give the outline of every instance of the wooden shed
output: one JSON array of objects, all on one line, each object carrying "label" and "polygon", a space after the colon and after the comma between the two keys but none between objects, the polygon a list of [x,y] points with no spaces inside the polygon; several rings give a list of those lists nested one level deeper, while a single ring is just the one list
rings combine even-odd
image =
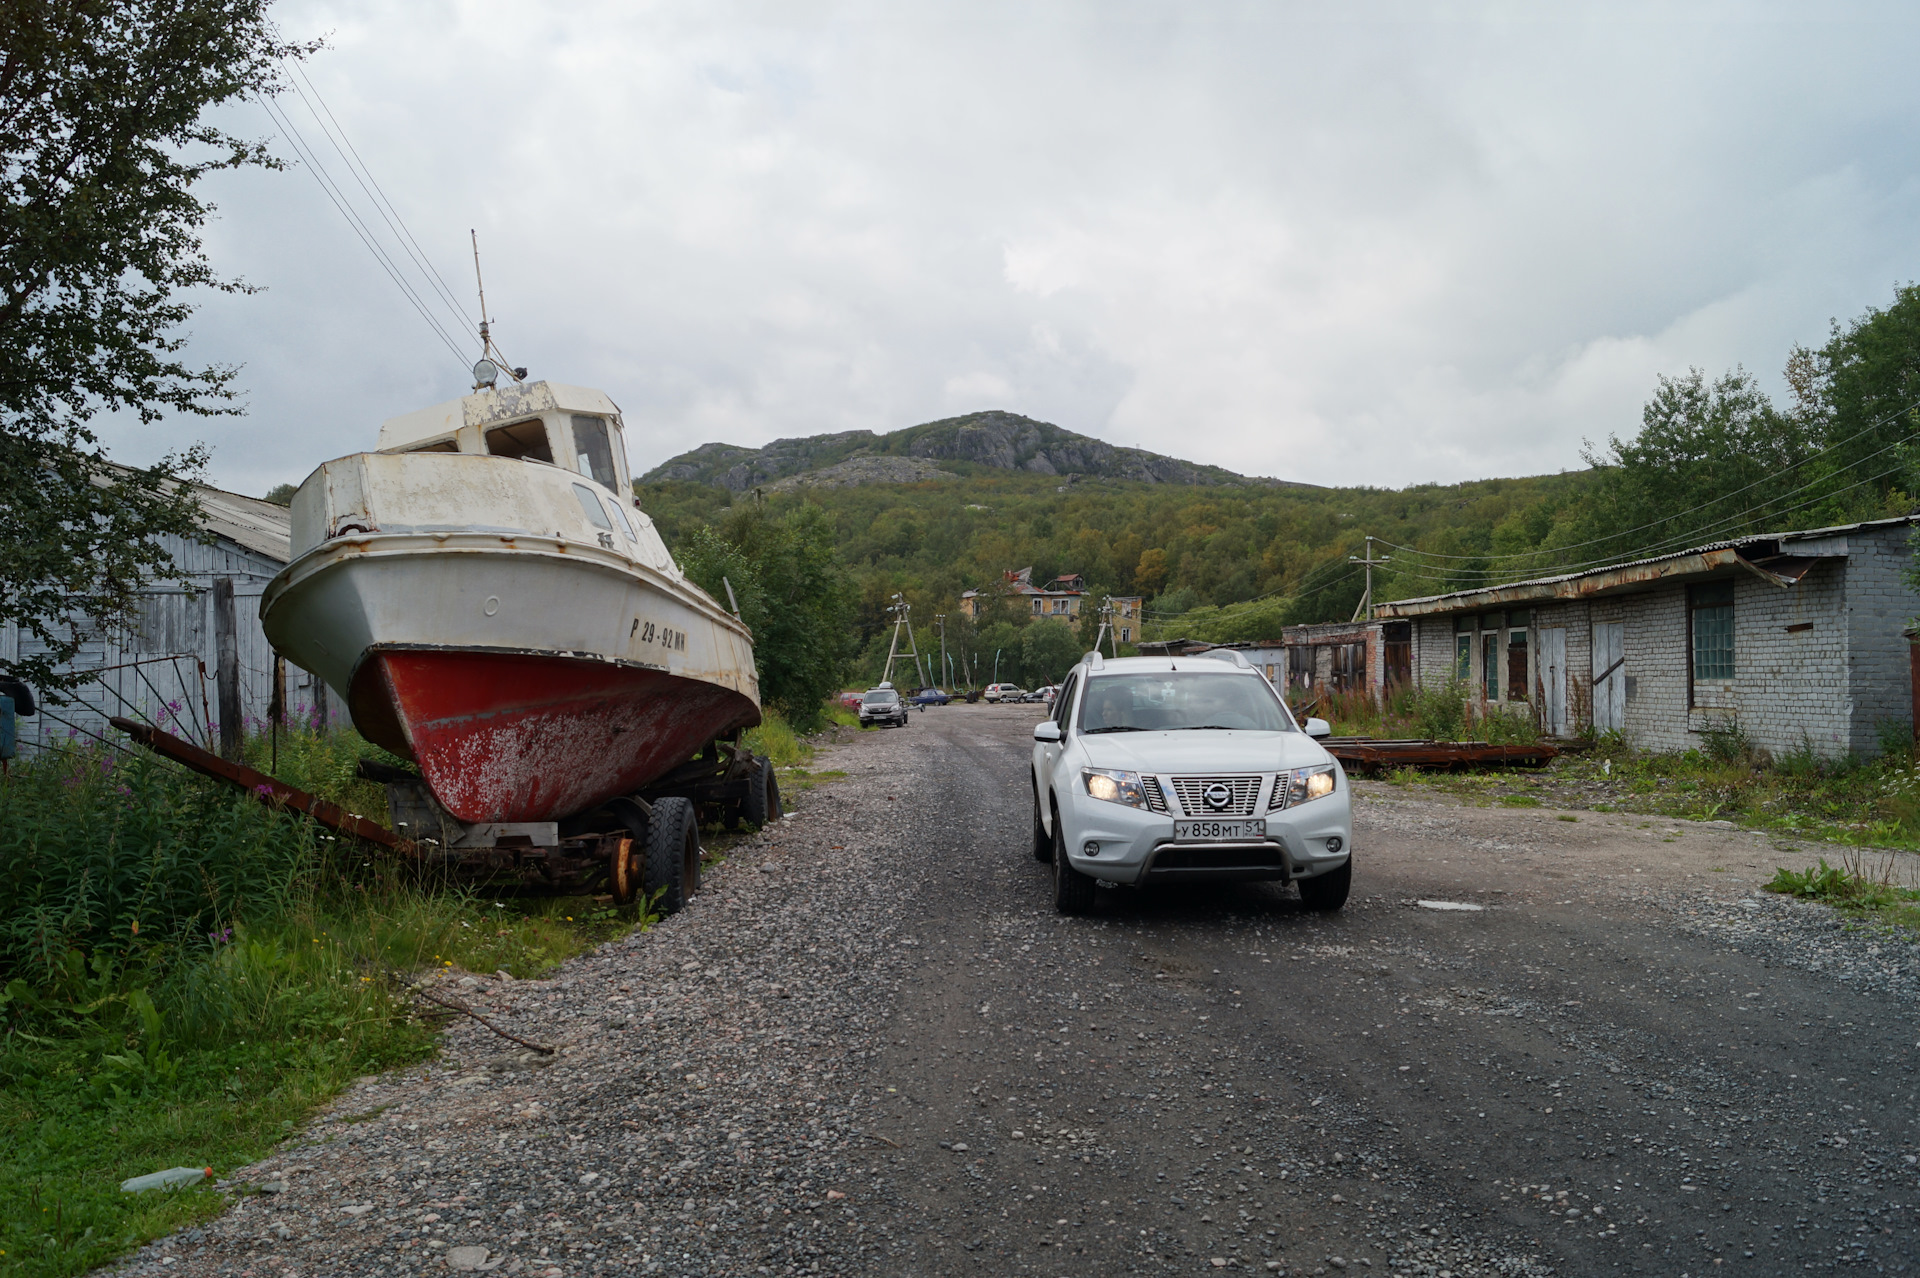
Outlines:
[{"label": "wooden shed", "polygon": [[[71,739],[120,739],[105,721],[114,714],[155,723],[203,744],[216,745],[220,738],[221,649],[228,651],[243,729],[263,730],[274,693],[277,660],[259,625],[259,600],[266,583],[285,566],[290,552],[289,511],[283,506],[203,486],[196,489],[204,514],[205,542],[169,536],[159,539],[192,587],[159,582],[142,593],[136,621],[124,633],[112,630],[90,634],[69,667],[88,676],[68,706],[41,705],[38,715],[18,721],[23,754]],[[315,677],[293,666],[280,666],[288,722],[348,723],[345,706]],[[45,650],[38,638],[10,621],[0,626],[0,666]],[[230,587],[231,609],[223,600]]]}]

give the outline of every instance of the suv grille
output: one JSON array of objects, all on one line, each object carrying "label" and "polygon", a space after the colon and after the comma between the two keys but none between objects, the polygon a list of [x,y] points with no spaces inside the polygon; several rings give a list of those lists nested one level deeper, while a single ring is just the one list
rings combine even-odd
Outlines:
[{"label": "suv grille", "polygon": [[[1190,816],[1229,815],[1240,816],[1251,815],[1262,781],[1260,775],[1238,776],[1173,777],[1172,784],[1183,812]],[[1216,786],[1223,786],[1227,792],[1227,801],[1222,807],[1209,804],[1206,797],[1209,790]]]},{"label": "suv grille", "polygon": [[1168,806],[1158,778],[1149,774],[1142,777],[1142,784],[1146,799],[1150,810],[1164,814],[1168,812]]}]

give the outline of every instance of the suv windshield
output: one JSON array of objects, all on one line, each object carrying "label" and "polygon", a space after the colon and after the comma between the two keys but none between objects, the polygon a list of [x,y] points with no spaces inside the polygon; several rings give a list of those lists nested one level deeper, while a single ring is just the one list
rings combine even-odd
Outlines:
[{"label": "suv windshield", "polygon": [[889,690],[876,690],[866,694],[863,700],[863,704],[872,704],[877,705],[893,703],[897,699],[895,691]]},{"label": "suv windshield", "polygon": [[1253,676],[1196,672],[1167,672],[1095,676],[1089,679],[1080,712],[1080,731],[1090,734],[1107,732],[1227,729],[1276,732],[1297,730],[1289,714],[1264,680]]}]

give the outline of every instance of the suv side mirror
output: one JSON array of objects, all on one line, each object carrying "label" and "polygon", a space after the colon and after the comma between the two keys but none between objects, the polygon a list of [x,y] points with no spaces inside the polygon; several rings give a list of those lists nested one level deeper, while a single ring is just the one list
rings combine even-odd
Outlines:
[{"label": "suv side mirror", "polygon": [[1310,717],[1305,721],[1304,730],[1310,738],[1319,739],[1331,737],[1331,729],[1329,724],[1325,719]]},{"label": "suv side mirror", "polygon": [[1058,723],[1048,719],[1036,725],[1033,731],[1033,739],[1038,742],[1049,743],[1058,743],[1061,739],[1061,731]]}]

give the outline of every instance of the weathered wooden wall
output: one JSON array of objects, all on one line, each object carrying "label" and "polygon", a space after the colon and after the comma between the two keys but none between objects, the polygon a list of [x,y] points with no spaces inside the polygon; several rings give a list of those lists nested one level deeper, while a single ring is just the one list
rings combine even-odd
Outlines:
[{"label": "weathered wooden wall", "polygon": [[[115,714],[153,722],[204,745],[218,742],[216,675],[217,663],[212,604],[212,582],[223,575],[234,580],[239,682],[247,730],[264,730],[271,697],[274,656],[259,623],[259,600],[265,585],[284,566],[271,557],[222,539],[209,544],[169,537],[161,539],[194,587],[191,593],[171,584],[153,589],[142,598],[137,623],[126,633],[91,634],[73,665],[96,676],[80,689],[78,702],[19,720],[21,749],[30,751],[72,738],[120,740],[105,720]],[[312,675],[288,665],[286,694],[288,722],[313,719],[322,697],[327,697],[327,718],[334,727],[350,723],[343,703]],[[10,623],[0,627],[0,662],[45,650],[38,638]]]}]

